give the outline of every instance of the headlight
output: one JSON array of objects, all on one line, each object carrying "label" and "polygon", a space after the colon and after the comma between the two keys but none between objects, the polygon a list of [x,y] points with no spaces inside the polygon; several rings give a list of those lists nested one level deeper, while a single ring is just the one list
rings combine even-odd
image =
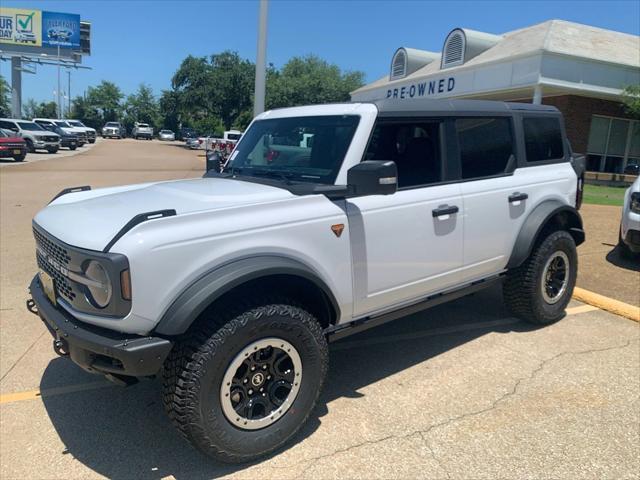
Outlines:
[{"label": "headlight", "polygon": [[112,296],[112,285],[108,273],[98,261],[91,260],[88,265],[85,271],[86,277],[93,282],[87,285],[92,300],[98,307],[103,308],[109,304]]},{"label": "headlight", "polygon": [[630,207],[632,212],[636,213],[640,213],[640,192],[634,192],[631,194],[631,198]]}]

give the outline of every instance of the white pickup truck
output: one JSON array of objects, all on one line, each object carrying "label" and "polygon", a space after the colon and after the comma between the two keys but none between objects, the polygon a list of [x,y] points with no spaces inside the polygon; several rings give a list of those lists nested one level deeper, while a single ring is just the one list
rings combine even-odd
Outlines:
[{"label": "white pickup truck", "polygon": [[165,410],[184,437],[206,454],[228,463],[249,461],[279,449],[292,438],[310,416],[324,384],[329,361],[328,342],[474,292],[502,281],[505,303],[515,316],[542,326],[560,320],[573,292],[577,273],[577,247],[585,237],[579,212],[582,184],[580,158],[572,158],[561,115],[553,106],[462,100],[418,100],[402,104],[391,101],[297,107],[262,113],[251,123],[222,172],[209,171],[204,178],[95,189],[80,187],[61,192],[33,221],[39,272],[31,281],[28,308],[39,315],[54,337],[54,350],[85,369],[121,383],[132,383],[136,377],[161,375]]}]

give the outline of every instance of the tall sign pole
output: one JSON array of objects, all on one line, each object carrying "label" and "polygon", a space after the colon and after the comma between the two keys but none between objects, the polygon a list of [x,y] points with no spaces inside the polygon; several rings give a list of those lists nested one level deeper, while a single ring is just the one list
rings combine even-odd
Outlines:
[{"label": "tall sign pole", "polygon": [[260,0],[258,37],[256,67],[254,101],[254,116],[263,112],[265,108],[265,94],[266,72],[266,52],[267,30],[267,22],[268,0]]},{"label": "tall sign pole", "polygon": [[18,119],[22,118],[21,104],[22,94],[22,59],[18,56],[13,56],[11,59],[11,88],[12,110],[12,117]]}]

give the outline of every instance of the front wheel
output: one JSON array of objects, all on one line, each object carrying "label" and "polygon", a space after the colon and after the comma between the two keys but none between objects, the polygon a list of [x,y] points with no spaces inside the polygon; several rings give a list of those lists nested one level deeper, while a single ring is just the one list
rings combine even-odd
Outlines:
[{"label": "front wheel", "polygon": [[28,153],[33,153],[35,152],[35,148],[32,141],[29,139],[25,139]]},{"label": "front wheel", "polygon": [[77,146],[73,145],[74,146],[70,146],[69,149],[72,151],[76,150]]},{"label": "front wheel", "polygon": [[557,231],[550,234],[534,248],[528,259],[520,266],[508,272],[503,291],[505,302],[510,311],[517,317],[535,324],[544,325],[552,323],[562,318],[565,309],[571,298],[576,283],[578,258],[575,242],[571,235],[565,231]]},{"label": "front wheel", "polygon": [[47,151],[49,154],[53,154],[57,153],[58,149],[58,147],[49,147],[48,146]]},{"label": "front wheel", "polygon": [[21,154],[23,155],[20,155],[13,157],[14,161],[18,162],[22,162],[26,158],[26,154]]},{"label": "front wheel", "polygon": [[166,411],[182,435],[198,449],[217,460],[233,463],[247,462],[273,452],[294,436],[306,421],[315,405],[324,382],[328,365],[328,348],[320,325],[310,313],[290,301],[275,298],[258,304],[248,305],[231,312],[222,308],[211,314],[213,318],[203,319],[187,339],[176,345],[166,362],[163,374],[163,397]]}]

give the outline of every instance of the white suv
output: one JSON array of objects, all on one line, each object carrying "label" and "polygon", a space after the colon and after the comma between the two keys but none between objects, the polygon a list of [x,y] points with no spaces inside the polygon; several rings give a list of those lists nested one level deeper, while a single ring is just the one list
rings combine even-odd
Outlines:
[{"label": "white suv", "polygon": [[560,113],[553,107],[493,102],[428,100],[402,103],[386,102],[298,107],[266,112],[254,119],[221,172],[211,171],[201,178],[93,190],[83,187],[62,191],[33,221],[40,273],[32,279],[30,309],[38,312],[54,337],[54,349],[87,370],[127,384],[137,376],[162,375],[163,399],[168,414],[187,440],[207,454],[229,463],[247,461],[278,449],[300,429],[315,405],[327,374],[328,342],[502,282],[506,305],[520,318],[541,325],[560,320],[574,288],[577,271],[576,246],[585,240],[578,209],[582,171],[571,158]]},{"label": "white suv", "polygon": [[638,177],[626,191],[625,194],[619,234],[619,246],[624,255],[628,257],[633,257],[640,254],[640,177]]}]

